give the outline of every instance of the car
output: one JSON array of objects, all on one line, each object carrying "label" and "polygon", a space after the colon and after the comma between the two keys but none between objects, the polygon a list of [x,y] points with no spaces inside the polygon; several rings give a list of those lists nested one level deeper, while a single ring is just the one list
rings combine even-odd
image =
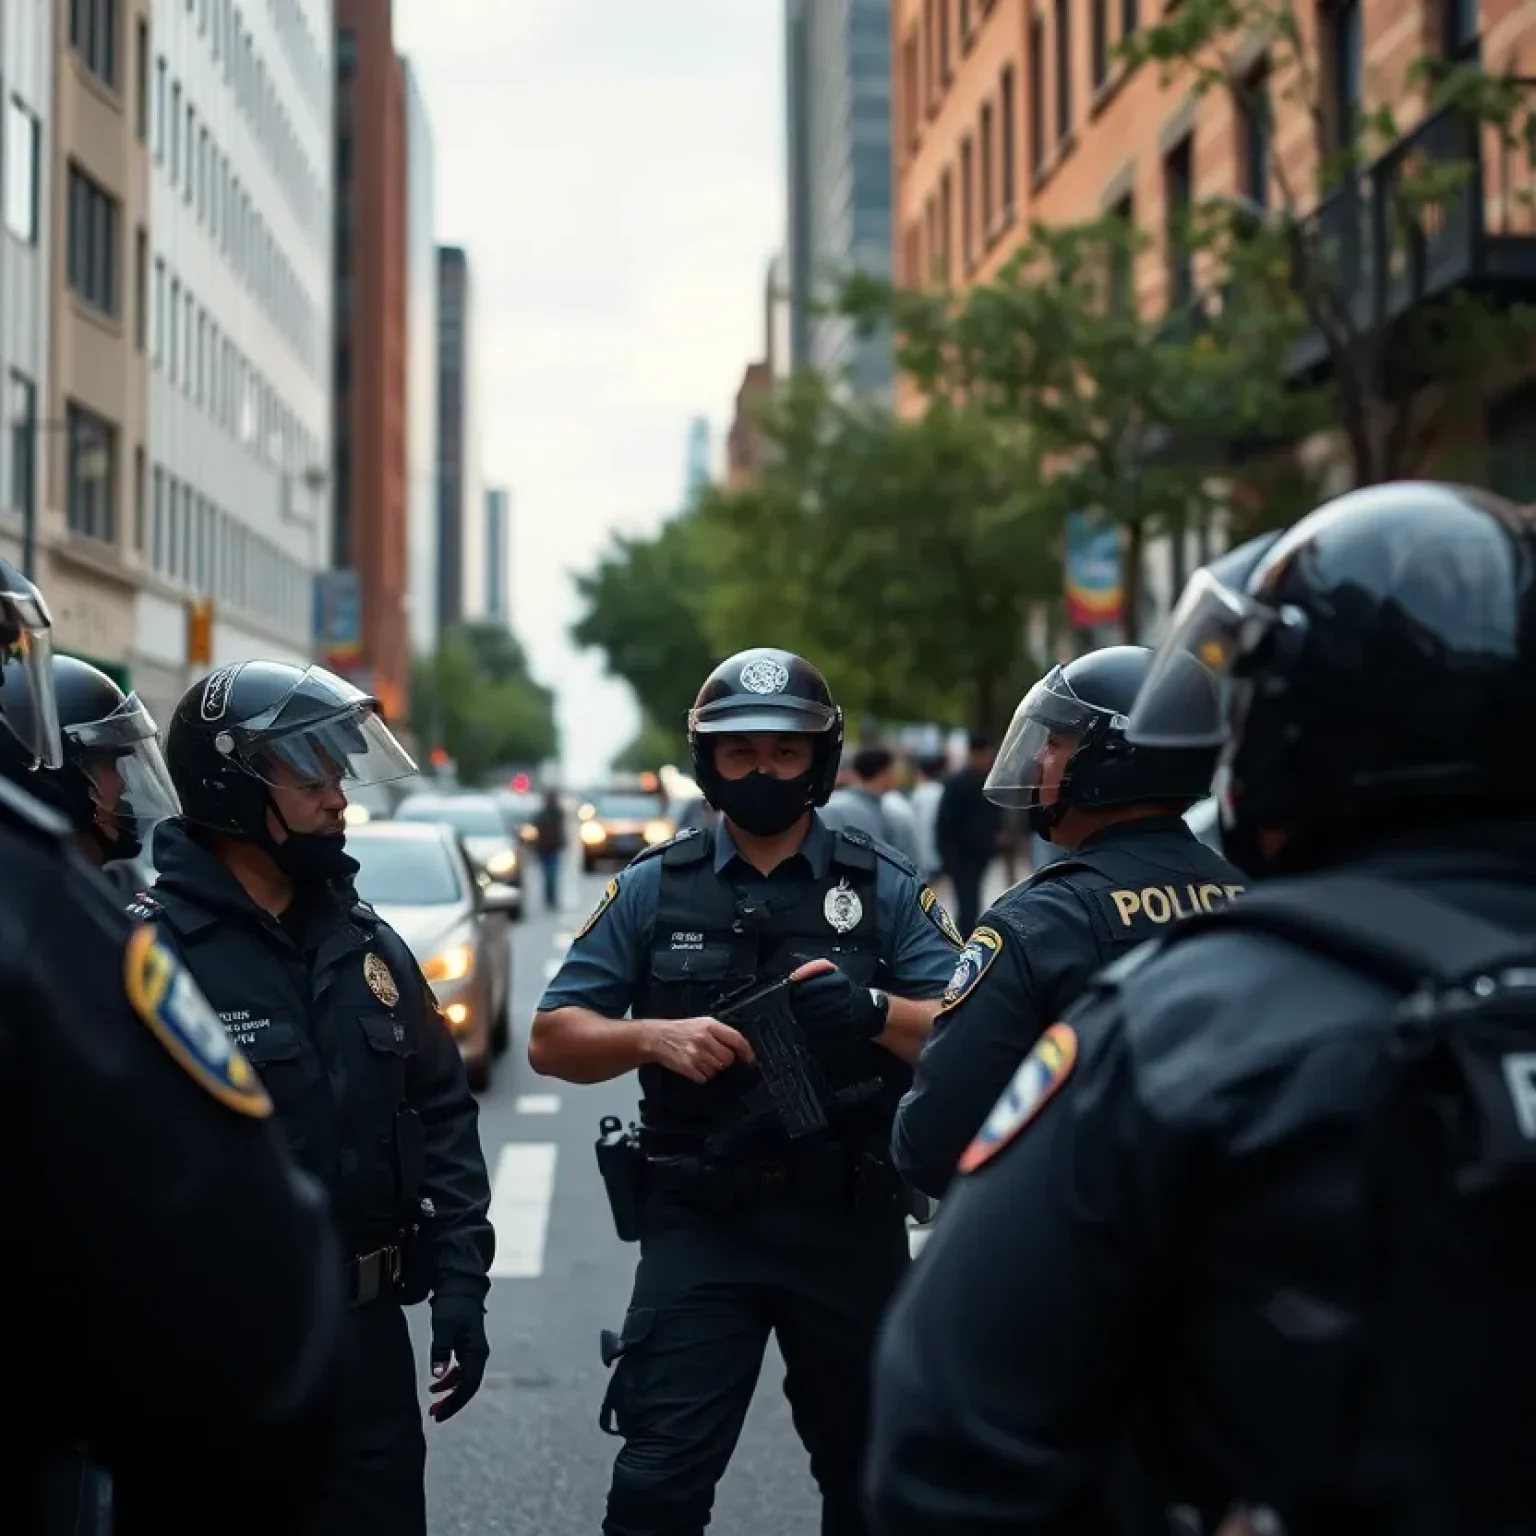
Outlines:
[{"label": "car", "polygon": [[627,862],[646,847],[665,841],[674,834],[675,827],[666,814],[666,801],[657,794],[632,791],[607,791],[598,793],[579,807],[577,814],[584,872],[590,873],[601,866]]},{"label": "car", "polygon": [[408,796],[397,806],[392,819],[398,822],[438,822],[450,826],[463,840],[482,886],[495,882],[507,885],[517,892],[517,905],[512,914],[514,921],[522,917],[522,859],[517,831],[504,813],[497,794],[476,792],[442,793],[417,792]]},{"label": "car", "polygon": [[350,830],[347,847],[360,866],[354,882],[359,897],[373,907],[410,947],[435,995],[464,1060],[471,1087],[479,1093],[489,1087],[494,1062],[510,1045],[512,943],[507,919],[517,894],[499,881],[482,885],[462,840],[451,827],[439,822],[393,820],[368,823]]}]

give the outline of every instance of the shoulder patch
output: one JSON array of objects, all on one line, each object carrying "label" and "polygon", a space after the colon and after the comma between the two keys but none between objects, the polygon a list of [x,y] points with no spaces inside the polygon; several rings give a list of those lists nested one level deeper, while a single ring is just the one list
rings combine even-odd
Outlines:
[{"label": "shoulder patch", "polygon": [[918,903],[924,914],[944,936],[958,949],[963,948],[965,941],[950,915],[939,900],[935,891],[929,885],[925,884],[920,887],[918,894]]},{"label": "shoulder patch", "polygon": [[582,938],[592,931],[619,893],[620,885],[618,878],[612,878],[608,883],[601,897],[591,913],[573,936],[573,942]]},{"label": "shoulder patch", "polygon": [[235,1111],[256,1119],[270,1116],[274,1108],[258,1074],[233,1041],[187,971],[151,928],[143,927],[133,933],[126,949],[124,979],[127,998],[135,1012],[178,1064],[211,1096]]},{"label": "shoulder patch", "polygon": [[977,928],[962,948],[949,984],[942,996],[940,1012],[952,1009],[971,992],[994,962],[1003,945],[1002,937],[996,929],[985,925]]},{"label": "shoulder patch", "polygon": [[960,1160],[958,1170],[962,1175],[976,1172],[1010,1144],[1043,1109],[1071,1075],[1078,1058],[1078,1041],[1074,1030],[1065,1023],[1055,1023],[1046,1030],[1021,1066]]}]

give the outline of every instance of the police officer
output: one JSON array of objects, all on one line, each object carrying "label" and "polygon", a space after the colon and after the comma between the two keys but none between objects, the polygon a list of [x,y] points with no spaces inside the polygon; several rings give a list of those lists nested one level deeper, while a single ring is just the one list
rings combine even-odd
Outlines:
[{"label": "police officer", "polygon": [[488,1221],[489,1183],[477,1132],[477,1110],[456,1045],[407,946],[351,889],[357,865],[344,850],[345,788],[404,777],[415,767],[378,714],[377,701],[321,668],[257,660],[214,672],[183,696],[167,733],[166,757],[183,813],[156,829],[157,883],[132,906],[181,957],[265,1082],[296,1156],[329,1189],[348,1257],[344,1266],[356,1369],[340,1471],[310,1529],[327,1536],[423,1536],[425,1443],[403,1301],[431,1296],[433,1414],[441,1423],[456,1414],[480,1387],[488,1355],[483,1308],[495,1238]]},{"label": "police officer", "polygon": [[[135,928],[73,847],[69,823],[18,787],[64,768],[66,750],[53,697],[50,618],[38,590],[7,561],[0,564],[0,736],[16,736],[0,759],[0,1163],[7,1171],[9,1239],[0,1273],[0,1306],[12,1322],[11,1365],[28,1398],[0,1448],[0,1531],[51,1529],[43,1469],[77,1443],[134,1492],[143,1523],[120,1522],[118,1532],[204,1532],[215,1508],[220,1529],[254,1533],[286,1529],[324,1477],[337,1408],[342,1312],[338,1249],[317,1185],[295,1170],[272,1125],[270,1098],[174,957],[150,932]],[[282,1477],[251,1477],[253,1463],[283,1468]]]},{"label": "police officer", "polygon": [[[617,1363],[602,1411],[603,1427],[622,1436],[602,1530],[609,1536],[686,1536],[703,1530],[747,1411],[771,1331],[789,1367],[785,1387],[824,1502],[823,1530],[840,1536],[864,1530],[856,1486],[867,1412],[867,1371],[876,1321],[908,1261],[905,1192],[887,1160],[890,1117],[955,962],[958,934],[908,861],[860,833],[832,833],[817,816],[836,782],[844,719],[819,671],[781,649],[752,649],[726,660],[706,679],[688,719],[695,778],[722,822],[647,850],[607,889],[539,1003],[528,1054],[536,1071],[574,1082],[599,1082],[640,1071],[642,1163],[650,1192],[641,1212],[639,1267],[623,1328],[604,1350]],[[836,1102],[829,1131],[791,1140],[771,1114],[755,1111],[759,1075],[746,1037],[710,1015],[724,993],[790,976],[794,1016]]]},{"label": "police officer", "polygon": [[[1152,652],[1134,645],[1094,651],[1048,673],[1021,702],[986,784],[987,797],[1004,808],[1025,810],[1031,829],[1067,852],[996,901],[970,936],[893,1127],[893,1158],[908,1182],[936,1199],[942,1195],[966,1147],[1043,1030],[1061,1017],[1095,972],[1117,956],[1159,934],[1177,917],[1223,904],[1243,889],[1241,874],[1192,835],[1181,814],[1209,791],[1216,749],[1133,746],[1125,740],[1125,720],[1146,676]],[[1216,718],[1216,693],[1201,665],[1189,658],[1179,680],[1192,706]]]},{"label": "police officer", "polygon": [[[999,1102],[883,1337],[868,1481],[880,1533],[1092,1532],[1111,1448],[1134,1446],[1152,1530],[1210,1531],[1240,1505],[1263,1510],[1250,1528],[1305,1533],[1529,1530],[1536,1494],[1530,1378],[1533,1359],[1529,1098],[1530,976],[1499,962],[1485,935],[1530,958],[1536,914],[1536,532],[1529,513],[1481,492],[1433,484],[1389,484],[1341,496],[1284,533],[1243,582],[1197,574],[1182,599],[1129,724],[1131,742],[1196,744],[1210,738],[1176,685],[1192,654],[1220,681],[1225,739],[1217,777],[1228,846],[1263,880],[1252,894],[1113,965],[1038,1046]],[[1492,1007],[1522,1010],[1517,1049],[1500,1062]],[[1512,1188],[1523,1192],[1499,1217],[1490,1201]]]},{"label": "police officer", "polygon": [[[0,762],[9,778],[23,781],[31,792],[70,822],[79,854],[99,870],[109,862],[136,859],[152,826],[176,812],[180,808],[160,749],[157,723],[136,695],[126,695],[110,676],[74,657],[57,656],[52,659],[52,690],[62,738],[64,762],[56,769],[40,769],[29,774],[22,745],[13,734],[0,734]],[[37,710],[26,665],[17,657],[5,663],[2,689],[8,720],[27,735]]]}]

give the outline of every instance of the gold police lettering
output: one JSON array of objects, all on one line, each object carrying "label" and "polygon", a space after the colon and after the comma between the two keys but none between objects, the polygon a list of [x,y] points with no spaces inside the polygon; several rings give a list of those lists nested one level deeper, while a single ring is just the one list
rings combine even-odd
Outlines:
[{"label": "gold police lettering", "polygon": [[1123,926],[1130,927],[1138,916],[1157,924],[1164,924],[1200,912],[1213,912],[1245,891],[1244,885],[1207,883],[1147,887],[1140,890],[1120,889],[1110,892]]}]

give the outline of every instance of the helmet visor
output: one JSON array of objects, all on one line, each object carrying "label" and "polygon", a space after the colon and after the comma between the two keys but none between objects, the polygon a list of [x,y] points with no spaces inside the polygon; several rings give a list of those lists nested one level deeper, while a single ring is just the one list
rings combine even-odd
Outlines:
[{"label": "helmet visor", "polygon": [[1083,701],[1074,692],[1059,665],[1033,686],[1017,708],[983,789],[987,799],[1004,808],[1027,808],[1054,801],[1054,792],[1065,779],[1067,766],[1093,721],[1097,719],[1113,724],[1123,720],[1110,711]]},{"label": "helmet visor", "polygon": [[66,755],[88,778],[96,804],[112,824],[133,831],[142,841],[157,822],[180,813],[180,803],[160,749],[157,724],[136,695],[130,695],[113,714],[99,721],[65,728]]},{"label": "helmet visor", "polygon": [[1129,718],[1126,737],[1134,744],[1155,747],[1219,747],[1226,739],[1232,718],[1233,666],[1238,657],[1251,649],[1277,617],[1274,611],[1225,586],[1206,569],[1193,575],[1170,619],[1166,636],[1156,651]]},{"label": "helmet visor", "polygon": [[415,763],[379,715],[374,701],[366,699],[334,714],[275,734],[239,728],[232,732],[238,741],[240,758],[246,769],[268,785],[279,788],[316,788],[335,786],[344,790],[406,778],[418,772]]},{"label": "helmet visor", "polygon": [[[0,590],[0,635],[3,639],[3,661],[19,660],[24,670],[33,705],[25,727],[13,721],[12,727],[38,766],[57,770],[65,761],[53,683],[53,653],[51,639],[51,618],[40,594],[32,590]],[[4,714],[4,698],[0,694],[0,714]]]},{"label": "helmet visor", "polygon": [[837,722],[837,708],[811,700],[785,698],[771,703],[759,697],[746,696],[721,699],[690,710],[688,720],[691,731],[696,734],[765,734],[785,733],[819,735],[832,730]]}]

